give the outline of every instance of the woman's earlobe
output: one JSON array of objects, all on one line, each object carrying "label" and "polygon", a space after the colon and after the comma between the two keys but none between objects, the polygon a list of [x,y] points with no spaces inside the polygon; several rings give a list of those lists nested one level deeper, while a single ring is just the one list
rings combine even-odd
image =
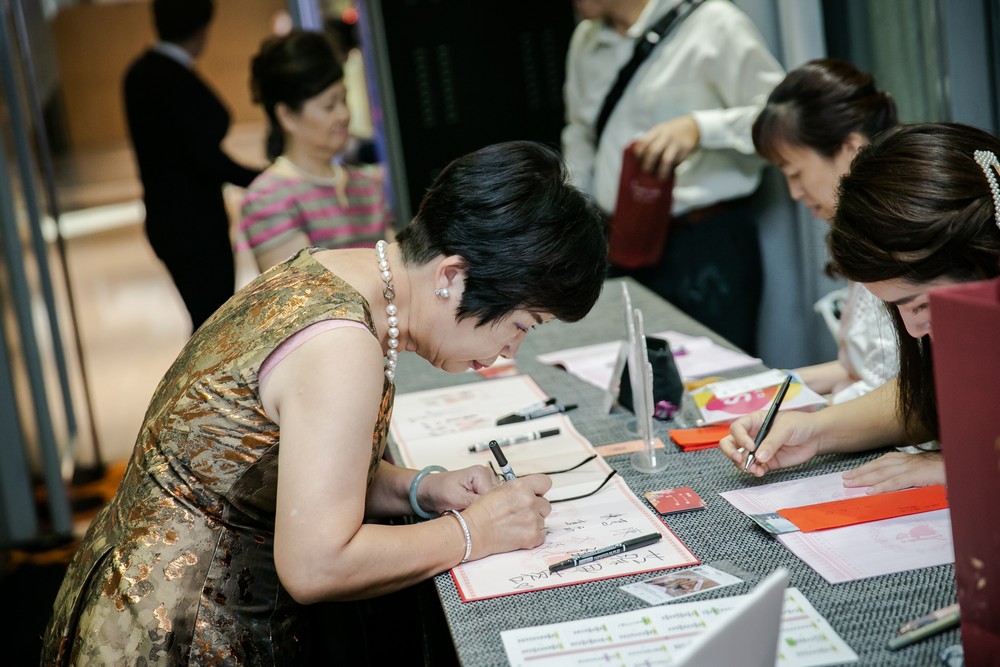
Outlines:
[{"label": "woman's earlobe", "polygon": [[850,158],[853,159],[857,154],[860,149],[869,143],[869,141],[862,133],[854,131],[850,133],[845,139],[842,148],[847,151]]}]

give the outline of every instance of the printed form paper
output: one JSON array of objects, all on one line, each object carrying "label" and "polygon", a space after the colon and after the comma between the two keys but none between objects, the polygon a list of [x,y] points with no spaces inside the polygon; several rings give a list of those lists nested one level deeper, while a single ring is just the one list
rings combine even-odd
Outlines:
[{"label": "printed form paper", "polygon": [[[740,602],[741,596],[720,599],[672,604],[576,621],[504,631],[501,635],[509,662],[514,667],[563,667],[604,664],[625,667],[644,667],[648,665],[670,665],[696,637],[717,625]],[[777,665],[784,667],[814,667],[858,661],[858,656],[842,639],[797,588],[788,588],[785,593]]]},{"label": "printed form paper", "polygon": [[[949,509],[928,512],[809,533],[795,532],[778,535],[777,539],[830,583],[838,583],[955,562]],[[842,473],[830,473],[825,475],[724,492],[720,495],[738,509],[748,515],[774,513],[779,509],[865,496],[865,488],[848,488],[843,486]]]},{"label": "printed form paper", "polygon": [[[674,362],[682,379],[687,380],[759,364],[761,360],[721,346],[706,337],[689,336],[671,330],[651,335],[668,341],[674,354]],[[571,374],[601,389],[606,389],[610,386],[616,359],[623,341],[613,341],[538,355],[537,360],[542,363],[562,366]]]},{"label": "printed form paper", "polygon": [[[563,414],[495,427],[495,418],[546,397],[529,376],[517,376],[455,387],[397,395],[390,430],[405,465],[416,468],[437,464],[453,470],[477,464],[488,466],[493,459],[491,451],[469,452],[469,446],[477,442],[559,427],[559,435],[503,447],[504,454],[517,475],[562,470],[594,457],[574,470],[550,475],[554,485],[546,496],[551,502],[586,494],[598,488],[612,469]],[[546,522],[546,542],[534,549],[500,554],[454,567],[451,572],[463,602],[696,564],[700,562],[617,475],[595,493],[586,498],[554,503]],[[661,533],[661,540],[651,545],[551,574],[547,567],[576,554],[605,547],[651,532]]]}]

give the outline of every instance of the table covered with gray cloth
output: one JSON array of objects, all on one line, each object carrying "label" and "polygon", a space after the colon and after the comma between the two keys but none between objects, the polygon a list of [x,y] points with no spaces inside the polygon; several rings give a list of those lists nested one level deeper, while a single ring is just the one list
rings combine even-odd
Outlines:
[{"label": "table covered with gray cloth", "polygon": [[[658,435],[665,443],[669,464],[661,471],[650,475],[633,470],[627,454],[606,458],[636,493],[688,485],[706,501],[708,509],[666,516],[665,523],[703,564],[722,563],[753,575],[746,583],[710,591],[684,601],[733,596],[749,592],[755,583],[781,565],[790,572],[789,587],[797,587],[859,656],[859,665],[905,665],[910,667],[939,665],[938,652],[960,640],[957,628],[894,652],[885,649],[885,642],[903,622],[956,601],[954,566],[939,566],[832,585],[717,494],[722,491],[852,469],[882,452],[822,456],[793,469],[771,473],[760,479],[741,472],[716,449],[683,453],[669,441],[667,432],[675,424],[653,420]],[[461,663],[467,666],[507,664],[500,631],[641,609],[648,604],[617,589],[621,586],[656,576],[650,573],[463,603],[449,572],[437,576],[435,582]],[[617,407],[608,415],[601,409],[605,393],[557,368],[537,362],[537,354],[624,338],[624,322],[621,283],[618,279],[608,281],[598,305],[583,321],[573,324],[550,322],[528,334],[516,358],[519,371],[530,375],[545,391],[563,404],[576,403],[580,408],[567,413],[577,430],[596,446],[635,439],[631,413]],[[726,345],[714,334],[633,281],[626,279],[634,306],[642,310],[647,334],[673,330],[692,335],[707,335]],[[402,355],[395,380],[400,393],[484,380],[474,373],[451,375],[438,371],[414,355]],[[730,375],[735,376],[763,370],[756,366]]]}]

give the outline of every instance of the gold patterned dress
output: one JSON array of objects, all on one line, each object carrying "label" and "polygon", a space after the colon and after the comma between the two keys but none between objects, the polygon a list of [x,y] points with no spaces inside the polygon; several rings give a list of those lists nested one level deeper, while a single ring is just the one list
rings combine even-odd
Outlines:
[{"label": "gold patterned dress", "polygon": [[[279,582],[273,558],[275,512],[280,441],[279,427],[262,410],[257,373],[265,359],[283,340],[312,323],[336,318],[361,322],[376,336],[367,302],[351,286],[334,276],[306,250],[257,278],[231,299],[194,334],[156,389],[117,495],[96,517],[79,546],[59,592],[44,640],[41,664],[103,665],[290,665],[301,664],[309,642],[301,606],[292,599]],[[370,486],[385,445],[395,386],[386,379],[373,435],[368,480]],[[331,443],[330,456],[337,456],[337,443]]]}]

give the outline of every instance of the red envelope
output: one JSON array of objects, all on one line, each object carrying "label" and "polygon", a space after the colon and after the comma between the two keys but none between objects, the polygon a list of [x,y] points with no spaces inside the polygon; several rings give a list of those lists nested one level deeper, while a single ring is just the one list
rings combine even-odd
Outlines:
[{"label": "red envelope", "polygon": [[730,433],[729,425],[719,425],[700,428],[682,429],[673,429],[669,431],[670,439],[674,442],[684,451],[690,451],[708,448],[717,447],[722,439]]},{"label": "red envelope", "polygon": [[808,532],[851,525],[948,508],[946,489],[942,484],[893,492],[863,496],[793,508],[779,509],[777,513],[791,522],[803,532]]}]

